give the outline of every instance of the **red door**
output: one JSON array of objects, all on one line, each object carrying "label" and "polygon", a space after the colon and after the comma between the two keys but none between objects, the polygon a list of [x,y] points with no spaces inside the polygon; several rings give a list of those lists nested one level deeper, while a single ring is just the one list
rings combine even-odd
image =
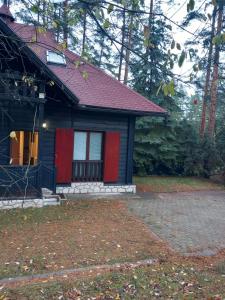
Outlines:
[{"label": "red door", "polygon": [[120,150],[120,133],[118,132],[106,132],[105,135],[104,159],[104,174],[103,179],[104,177],[104,182],[109,183],[114,183],[118,181],[119,173]]},{"label": "red door", "polygon": [[55,165],[57,170],[56,181],[58,183],[71,183],[72,177],[72,171],[73,153],[74,135],[74,131],[73,129],[69,129],[57,128],[56,131],[55,153]]}]

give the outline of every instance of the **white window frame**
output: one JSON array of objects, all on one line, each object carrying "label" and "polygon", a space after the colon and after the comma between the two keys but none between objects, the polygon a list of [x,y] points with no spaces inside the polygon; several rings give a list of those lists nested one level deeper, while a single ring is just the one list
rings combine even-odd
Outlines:
[{"label": "white window frame", "polygon": [[[59,65],[66,65],[66,59],[64,54],[62,53],[50,50],[47,50],[46,54],[47,58],[47,63]],[[51,59],[51,54],[54,54],[62,58],[62,61],[60,62],[55,61]]]},{"label": "white window frame", "polygon": [[[103,143],[103,139],[104,137],[103,132],[99,131],[94,131],[78,130],[74,130],[74,142],[73,157],[73,161],[93,161],[101,161],[102,159]],[[100,151],[100,155],[99,159],[90,159],[91,141],[91,135],[92,133],[96,133],[101,135],[101,140]],[[86,135],[86,147],[84,152],[83,153],[85,152],[85,159],[77,159],[76,152],[77,151],[76,146],[76,134],[79,133],[85,133]]]}]

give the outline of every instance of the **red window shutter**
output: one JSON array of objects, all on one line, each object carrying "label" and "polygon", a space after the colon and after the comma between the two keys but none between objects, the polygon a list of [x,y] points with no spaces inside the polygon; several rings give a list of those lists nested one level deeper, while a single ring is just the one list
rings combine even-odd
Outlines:
[{"label": "red window shutter", "polygon": [[113,183],[118,181],[119,173],[120,150],[120,133],[118,132],[106,132],[105,135],[104,157],[104,177],[103,175],[104,182]]},{"label": "red window shutter", "polygon": [[55,153],[55,165],[57,169],[57,173],[56,180],[57,183],[70,183],[72,179],[72,170],[74,139],[74,130],[72,129],[67,129],[57,128],[56,131]]}]

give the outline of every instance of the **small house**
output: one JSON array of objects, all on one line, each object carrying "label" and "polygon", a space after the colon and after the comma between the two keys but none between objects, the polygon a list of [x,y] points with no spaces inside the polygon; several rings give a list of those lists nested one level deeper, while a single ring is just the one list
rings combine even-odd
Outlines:
[{"label": "small house", "polygon": [[16,23],[8,7],[4,4],[0,9],[0,33],[1,37],[0,50],[0,197],[36,197],[47,189],[55,193],[123,192],[135,192],[135,187],[132,183],[133,167],[133,157],[135,122],[136,116],[165,116],[166,111],[88,62],[84,61],[81,57],[57,44],[53,33],[34,26]]}]

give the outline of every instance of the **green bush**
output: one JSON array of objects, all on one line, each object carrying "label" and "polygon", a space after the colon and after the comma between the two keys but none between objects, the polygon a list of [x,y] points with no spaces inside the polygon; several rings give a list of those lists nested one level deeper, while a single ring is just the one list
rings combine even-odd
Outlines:
[{"label": "green bush", "polygon": [[135,152],[134,156],[135,166],[135,173],[139,175],[148,175],[152,174],[159,175],[173,175],[196,176],[201,176],[208,177],[214,173],[224,169],[225,155],[224,147],[218,147],[218,141],[214,141],[207,138],[201,140],[196,127],[192,123],[185,120],[178,122],[169,122],[165,123],[161,121],[150,118],[142,118],[137,121],[136,135],[135,140]]}]

